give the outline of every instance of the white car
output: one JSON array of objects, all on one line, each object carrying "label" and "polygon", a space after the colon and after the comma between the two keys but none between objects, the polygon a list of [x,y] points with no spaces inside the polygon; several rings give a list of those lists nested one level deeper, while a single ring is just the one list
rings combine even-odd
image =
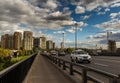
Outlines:
[{"label": "white car", "polygon": [[71,59],[72,63],[73,61],[77,63],[80,62],[88,61],[86,62],[90,63],[91,61],[91,56],[89,54],[82,50],[75,50],[71,55]]}]

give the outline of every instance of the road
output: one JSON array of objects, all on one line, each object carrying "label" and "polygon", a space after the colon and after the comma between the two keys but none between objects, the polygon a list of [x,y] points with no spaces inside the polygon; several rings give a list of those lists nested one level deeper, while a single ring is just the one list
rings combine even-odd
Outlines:
[{"label": "road", "polygon": [[[101,70],[103,71],[117,75],[120,75],[120,57],[112,56],[92,56],[92,62],[89,64],[84,64],[82,65],[86,65],[86,66]],[[93,76],[97,79],[104,81],[106,81],[102,83],[107,83],[108,79],[104,78],[102,78],[104,77],[91,72],[88,73]],[[67,56],[59,56],[63,59],[68,61],[72,61],[71,60],[69,55],[65,55]],[[79,67],[78,69],[80,69]]]}]

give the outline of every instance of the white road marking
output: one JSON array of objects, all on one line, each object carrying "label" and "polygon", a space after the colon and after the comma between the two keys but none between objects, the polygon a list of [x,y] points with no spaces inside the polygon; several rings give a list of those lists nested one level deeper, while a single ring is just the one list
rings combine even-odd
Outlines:
[{"label": "white road marking", "polygon": [[102,66],[108,67],[109,65],[102,64],[100,63],[94,63],[94,64]]}]

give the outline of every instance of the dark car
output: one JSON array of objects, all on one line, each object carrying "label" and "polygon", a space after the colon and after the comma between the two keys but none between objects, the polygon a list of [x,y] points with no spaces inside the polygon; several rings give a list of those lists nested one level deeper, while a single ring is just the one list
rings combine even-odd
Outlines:
[{"label": "dark car", "polygon": [[65,56],[65,52],[63,51],[59,51],[58,54],[58,56]]}]

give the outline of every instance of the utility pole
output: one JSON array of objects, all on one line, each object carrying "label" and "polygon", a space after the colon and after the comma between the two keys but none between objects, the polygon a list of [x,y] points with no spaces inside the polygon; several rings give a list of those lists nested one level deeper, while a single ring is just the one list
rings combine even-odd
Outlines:
[{"label": "utility pole", "polygon": [[78,24],[76,23],[74,24],[75,28],[75,50],[77,50],[77,28]]},{"label": "utility pole", "polygon": [[65,33],[64,32],[62,33],[63,37],[63,45],[62,49],[64,49],[64,35]]}]

